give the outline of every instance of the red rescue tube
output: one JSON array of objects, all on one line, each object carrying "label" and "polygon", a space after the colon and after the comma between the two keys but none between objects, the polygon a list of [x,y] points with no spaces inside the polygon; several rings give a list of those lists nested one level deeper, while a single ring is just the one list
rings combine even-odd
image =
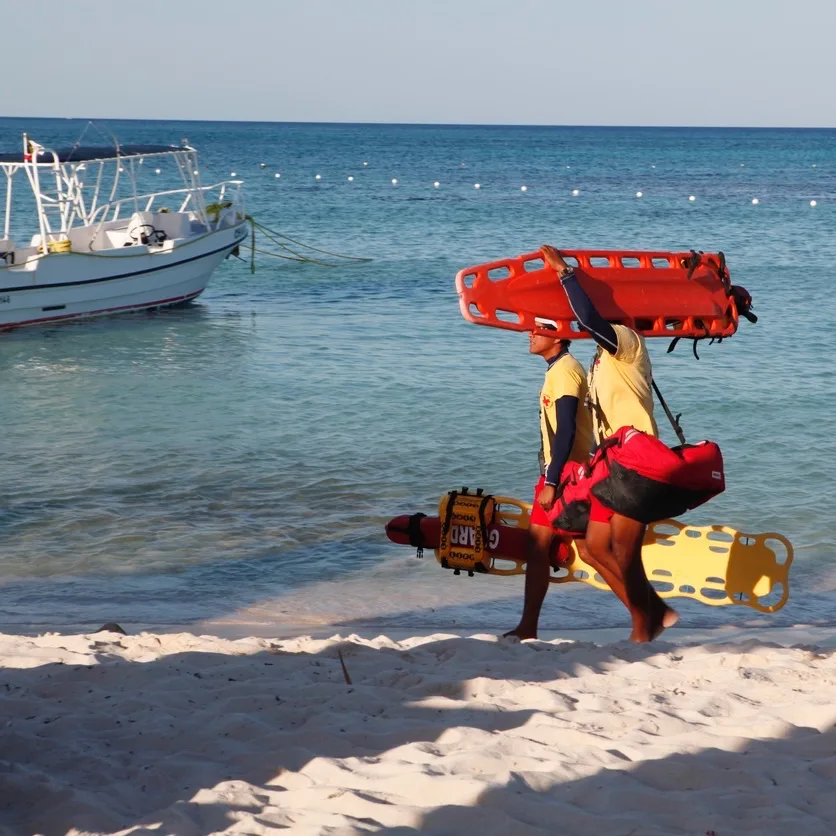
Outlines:
[{"label": "red rescue tube", "polygon": [[[487,550],[497,558],[525,563],[528,537],[527,529],[518,527],[493,524],[488,526]],[[390,520],[384,528],[390,541],[403,545],[418,544],[410,537],[410,527],[411,515],[401,515]],[[423,548],[438,549],[440,541],[441,523],[439,518],[434,516],[422,516],[419,522]],[[557,551],[552,562],[565,562],[571,554],[568,544],[555,538],[555,544]]]},{"label": "red rescue tube", "polygon": [[[387,523],[385,527],[386,534],[390,541],[403,545],[410,545],[410,515],[402,515],[394,518]],[[423,542],[425,548],[435,549],[439,547],[441,523],[438,517],[423,516],[420,520],[420,530]]]}]

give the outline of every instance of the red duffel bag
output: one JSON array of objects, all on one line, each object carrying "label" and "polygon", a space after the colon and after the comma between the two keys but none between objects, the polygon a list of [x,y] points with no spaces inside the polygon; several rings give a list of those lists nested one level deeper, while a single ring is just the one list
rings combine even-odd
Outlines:
[{"label": "red duffel bag", "polygon": [[646,524],[678,516],[704,503],[725,490],[722,454],[717,443],[707,441],[670,448],[659,440],[632,427],[623,427],[601,444],[589,463],[569,462],[564,466],[557,492],[557,498],[549,516],[556,533],[566,536],[583,537],[588,524],[591,495],[607,507],[622,515]]},{"label": "red duffel bag", "polygon": [[[723,492],[725,484],[722,454],[717,443],[707,441],[670,448],[658,439],[631,427],[623,427],[603,443],[593,458],[592,495],[607,507],[624,516],[646,523],[678,516]],[[603,478],[595,479],[596,458],[602,461]]]}]

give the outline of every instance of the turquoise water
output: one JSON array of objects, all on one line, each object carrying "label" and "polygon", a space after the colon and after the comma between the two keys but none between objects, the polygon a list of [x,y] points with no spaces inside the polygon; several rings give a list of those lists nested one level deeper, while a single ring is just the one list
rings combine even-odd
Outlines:
[{"label": "turquoise water", "polygon": [[[565,246],[724,250],[734,279],[751,291],[760,321],[694,359],[687,344],[666,355],[667,342],[651,345],[656,378],[691,439],[718,440],[727,461],[728,492],[685,518],[694,523],[725,523],[749,532],[780,531],[796,545],[790,604],[766,619],[747,609],[681,605],[686,624],[831,622],[836,593],[832,564],[836,405],[833,275],[836,258],[836,131],[536,128],[111,122],[121,142],[176,142],[185,135],[200,151],[207,184],[235,174],[244,181],[249,210],[262,223],[322,248],[374,260],[330,269],[260,257],[255,275],[238,260],[222,264],[199,303],[182,309],[0,334],[0,410],[3,477],[0,498],[0,629],[27,631],[94,626],[114,618],[127,627],[244,620],[311,626],[328,623],[507,630],[516,620],[522,587],[519,579],[458,578],[386,541],[382,526],[393,514],[432,509],[442,493],[462,483],[528,499],[537,474],[537,395],[544,366],[528,355],[526,335],[467,325],[459,314],[452,278],[464,266],[536,249],[543,241]],[[548,628],[626,625],[625,612],[608,594],[578,587],[552,591],[542,621]],[[0,148],[14,150],[24,129],[47,145],[73,142],[85,127],[82,121],[2,119]],[[574,352],[586,364],[592,347],[578,340]]]}]

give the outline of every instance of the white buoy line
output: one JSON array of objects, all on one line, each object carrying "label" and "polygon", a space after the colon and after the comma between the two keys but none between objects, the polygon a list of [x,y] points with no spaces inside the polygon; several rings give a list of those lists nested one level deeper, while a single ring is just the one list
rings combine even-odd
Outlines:
[{"label": "white buoy line", "polygon": [[[581,189],[575,188],[571,190],[571,197],[579,197],[581,194]],[[640,190],[634,193],[636,199],[641,199],[646,196],[644,192]],[[529,186],[524,184],[518,187],[520,192],[525,193],[529,191]],[[473,183],[471,187],[475,190],[480,190],[484,187],[482,183]],[[752,206],[760,205],[760,198],[755,197],[750,200]],[[696,195],[691,194],[687,197],[688,203],[694,203],[697,199]],[[432,186],[435,190],[441,188],[441,182],[437,180],[432,182]],[[817,200],[813,199],[808,201],[809,207],[815,207],[819,204]],[[394,186],[398,185],[400,181],[396,178],[391,178],[390,183]],[[354,182],[355,178],[354,175],[347,175],[347,182]],[[274,176],[275,179],[281,179],[281,173],[275,171]],[[322,180],[322,175],[318,173],[314,176],[317,181]],[[233,171],[229,174],[235,178],[238,174]],[[155,174],[161,174],[161,169],[155,169]],[[368,162],[363,162],[363,166],[368,166]],[[260,163],[260,167],[266,167]],[[815,163],[811,167],[816,168]],[[741,163],[741,168],[745,165]],[[652,168],[656,168],[653,164]]]}]

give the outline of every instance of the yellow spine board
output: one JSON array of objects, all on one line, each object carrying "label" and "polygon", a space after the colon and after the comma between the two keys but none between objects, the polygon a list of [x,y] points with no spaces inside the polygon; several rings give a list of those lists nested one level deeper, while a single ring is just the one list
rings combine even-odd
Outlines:
[{"label": "yellow spine board", "polygon": [[[649,525],[643,545],[642,558],[646,573],[662,597],[688,597],[710,606],[743,605],[765,613],[772,613],[782,608],[789,598],[789,571],[794,555],[792,544],[778,533],[746,534],[726,526],[690,526],[674,520],[664,520]],[[581,558],[577,544],[572,542],[572,558],[550,579],[552,583],[582,582],[603,590],[610,589],[596,570]],[[528,529],[532,505],[504,497],[494,497],[496,505],[496,523]],[[525,574],[525,562],[488,554],[488,574],[511,575]],[[504,569],[502,563],[514,565]]]},{"label": "yellow spine board", "polygon": [[493,496],[452,491],[443,497],[439,506],[439,517],[441,521],[441,527],[439,547],[436,551],[437,560],[447,568],[472,572],[489,573],[492,565],[492,560],[488,548],[486,527],[494,522],[495,502]]}]

